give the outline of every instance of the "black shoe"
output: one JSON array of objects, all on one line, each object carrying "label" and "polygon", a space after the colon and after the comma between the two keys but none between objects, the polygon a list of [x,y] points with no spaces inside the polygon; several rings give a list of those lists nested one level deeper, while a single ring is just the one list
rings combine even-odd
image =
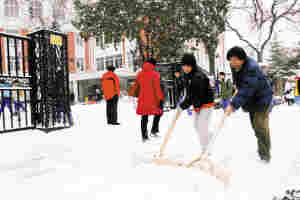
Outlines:
[{"label": "black shoe", "polygon": [[270,162],[271,157],[269,156],[261,156],[260,158],[263,162],[268,163]]},{"label": "black shoe", "polygon": [[148,139],[150,138],[142,138],[142,142],[144,143],[150,140]]},{"label": "black shoe", "polygon": [[72,119],[69,123],[71,125],[69,126],[74,126],[74,123]]},{"label": "black shoe", "polygon": [[113,122],[108,124],[115,125],[120,125],[120,123],[118,122]]},{"label": "black shoe", "polygon": [[155,132],[151,132],[150,135],[150,137],[152,137],[156,138],[161,137]]}]

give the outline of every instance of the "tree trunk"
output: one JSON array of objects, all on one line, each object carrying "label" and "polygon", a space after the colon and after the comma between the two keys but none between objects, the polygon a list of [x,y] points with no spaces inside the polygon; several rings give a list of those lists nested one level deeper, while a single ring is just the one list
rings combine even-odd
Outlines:
[{"label": "tree trunk", "polygon": [[208,51],[209,63],[209,74],[215,76],[215,53],[211,51],[209,53]]},{"label": "tree trunk", "polygon": [[258,52],[257,53],[257,62],[259,63],[263,62],[263,53],[264,52],[260,51]]}]

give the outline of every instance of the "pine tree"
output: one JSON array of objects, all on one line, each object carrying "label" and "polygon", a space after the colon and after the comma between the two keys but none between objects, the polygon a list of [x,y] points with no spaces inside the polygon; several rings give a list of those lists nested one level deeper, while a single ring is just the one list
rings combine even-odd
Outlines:
[{"label": "pine tree", "polygon": [[294,71],[292,71],[298,67],[294,63],[298,61],[293,56],[288,53],[291,50],[281,46],[280,42],[275,38],[271,43],[271,56],[269,60],[270,64],[269,76],[274,77],[284,77],[288,76],[295,75]]},{"label": "pine tree", "polygon": [[270,65],[269,72],[272,76],[277,76],[279,71],[285,66],[287,57],[284,53],[284,50],[282,46],[281,46],[279,41],[275,38],[271,43],[271,55],[269,60],[268,60]]}]

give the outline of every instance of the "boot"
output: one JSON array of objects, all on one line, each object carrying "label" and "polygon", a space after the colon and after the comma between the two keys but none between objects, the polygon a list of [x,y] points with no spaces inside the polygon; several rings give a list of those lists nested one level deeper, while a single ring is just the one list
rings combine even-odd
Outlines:
[{"label": "boot", "polygon": [[141,125],[142,141],[145,142],[148,140],[149,140],[147,128],[148,120],[148,116],[142,116]]},{"label": "boot", "polygon": [[160,137],[156,134],[159,132],[159,123],[161,115],[156,115],[155,117],[154,115],[154,118],[153,122],[150,136],[153,137]]},{"label": "boot", "polygon": [[148,141],[149,139],[148,135],[148,131],[144,132],[142,132],[142,142],[144,143]]},{"label": "boot", "polygon": [[157,129],[152,129],[150,135],[152,137],[160,137],[157,133],[160,131]]}]

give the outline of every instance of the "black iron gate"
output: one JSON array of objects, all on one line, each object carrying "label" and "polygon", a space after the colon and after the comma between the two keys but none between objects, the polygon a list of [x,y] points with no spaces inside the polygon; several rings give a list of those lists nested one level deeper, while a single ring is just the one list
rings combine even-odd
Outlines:
[{"label": "black iron gate", "polygon": [[160,73],[161,81],[161,86],[165,97],[164,106],[164,111],[168,111],[172,109],[175,109],[177,105],[179,97],[179,92],[178,94],[177,86],[175,80],[175,72],[177,68],[181,66],[180,65],[179,63],[159,63],[155,69]]},{"label": "black iron gate", "polygon": [[26,37],[15,35],[0,33],[0,112],[0,133],[27,129],[38,128],[47,132],[61,128],[69,127],[73,124],[70,107],[69,92],[67,42],[67,38],[64,34],[46,30],[42,30],[30,34]]}]

